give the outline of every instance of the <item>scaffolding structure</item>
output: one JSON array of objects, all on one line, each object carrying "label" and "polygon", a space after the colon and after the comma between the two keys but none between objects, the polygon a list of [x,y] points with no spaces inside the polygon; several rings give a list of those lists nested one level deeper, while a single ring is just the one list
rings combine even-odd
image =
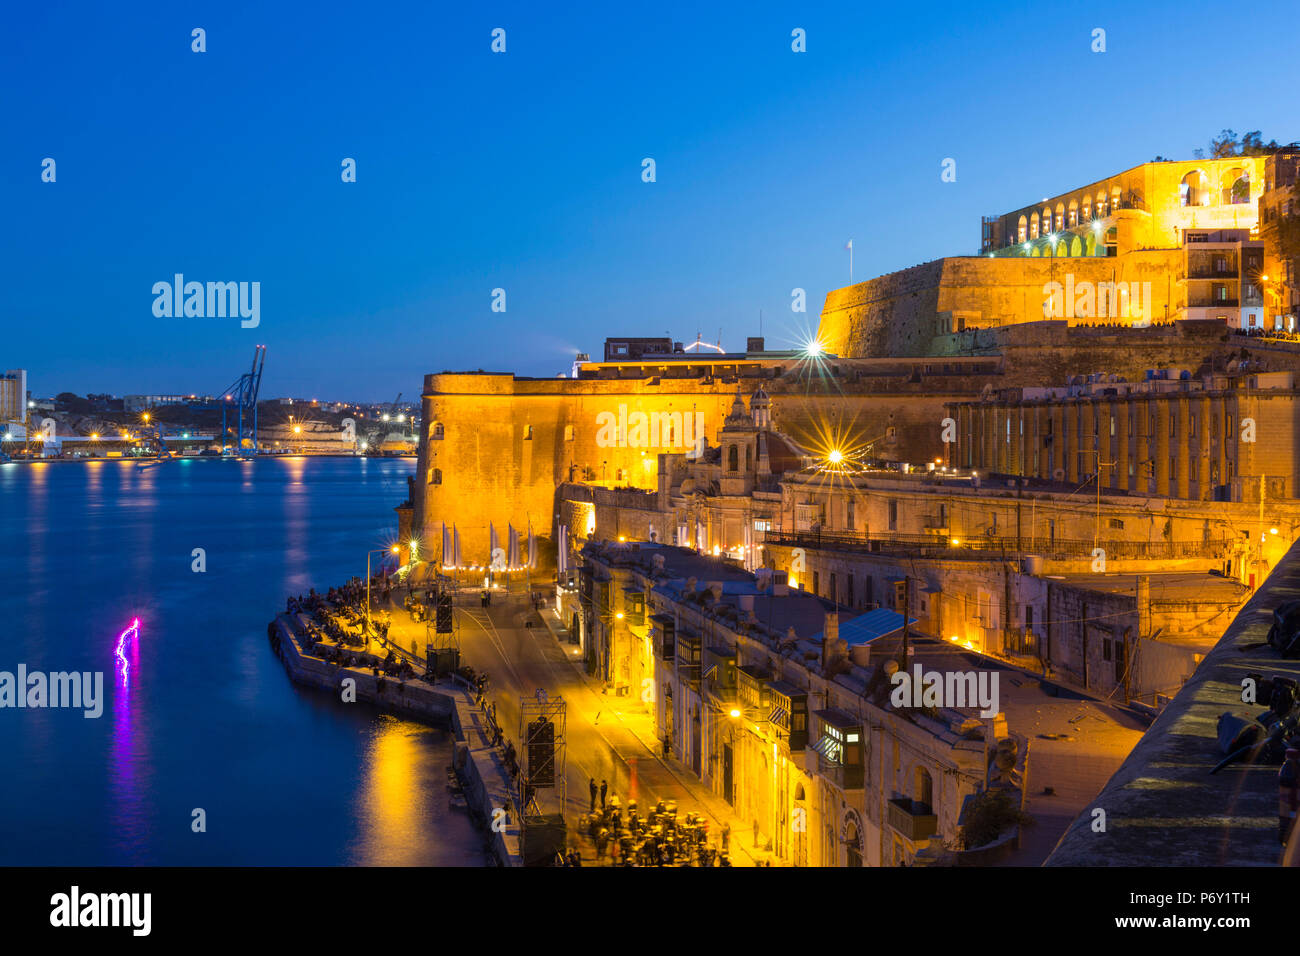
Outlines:
[{"label": "scaffolding structure", "polygon": [[522,851],[526,865],[552,865],[563,854],[566,844],[564,811],[567,799],[566,766],[567,743],[566,739],[567,705],[561,696],[551,700],[544,689],[539,688],[532,697],[521,697],[519,711],[523,762],[519,776],[519,804],[522,827]]}]

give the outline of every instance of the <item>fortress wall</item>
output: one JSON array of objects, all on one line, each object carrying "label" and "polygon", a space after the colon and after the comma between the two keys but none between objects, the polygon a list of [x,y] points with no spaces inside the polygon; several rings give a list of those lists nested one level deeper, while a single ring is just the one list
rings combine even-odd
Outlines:
[{"label": "fortress wall", "polygon": [[[736,382],[719,380],[528,380],[496,375],[428,376],[422,409],[426,432],[421,442],[413,506],[413,533],[421,538],[422,554],[441,554],[441,523],[455,524],[460,531],[463,561],[482,565],[488,558],[490,522],[495,524],[504,548],[507,523],[549,538],[554,527],[556,487],[567,480],[583,480],[584,469],[591,469],[593,482],[656,491],[659,452],[683,452],[682,446],[613,447],[600,444],[599,413],[618,413],[621,404],[631,412],[701,412],[708,442],[716,448],[720,427],[734,400]],[[863,452],[865,443],[874,440],[873,457],[921,461],[941,455],[940,428],[945,402],[968,392],[963,388],[904,387],[898,379],[884,381],[879,392],[846,394],[833,385],[810,390],[806,383],[773,379],[762,382],[772,398],[775,426],[811,450],[823,454],[833,449]],[[742,396],[748,401],[758,382],[741,379]],[[441,483],[430,483],[435,469],[441,472]],[[429,438],[440,423],[443,438]]]},{"label": "fortress wall", "polygon": [[[1181,303],[1179,286],[1173,279],[1181,267],[1181,250],[1148,250],[1117,257],[1004,258],[968,257],[940,259],[828,293],[821,316],[818,338],[829,352],[847,357],[908,356],[957,354],[955,331],[961,328],[995,328],[1045,320],[1044,303],[1051,283],[1092,283],[1150,282],[1151,316],[1159,322],[1174,314]],[[1092,323],[1097,319],[1080,316],[1066,321]],[[1126,323],[1132,320],[1116,316],[1113,321]]]}]

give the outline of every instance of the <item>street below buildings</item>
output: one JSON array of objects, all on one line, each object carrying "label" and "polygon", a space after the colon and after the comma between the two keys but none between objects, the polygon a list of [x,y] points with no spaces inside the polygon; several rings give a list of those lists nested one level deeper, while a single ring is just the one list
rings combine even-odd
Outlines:
[{"label": "street below buildings", "polygon": [[[569,849],[580,851],[585,866],[597,862],[596,842],[581,826],[591,807],[590,782],[607,783],[607,803],[615,795],[624,809],[635,800],[644,819],[659,801],[676,801],[679,821],[692,812],[704,819],[711,844],[719,845],[724,826],[729,827],[730,860],[734,866],[766,865],[772,854],[752,846],[753,824],[732,816],[729,804],[710,792],[674,759],[662,757],[662,746],[655,738],[652,716],[642,702],[602,693],[598,683],[583,673],[577,646],[561,642],[560,623],[551,607],[536,611],[527,593],[493,589],[491,607],[482,608],[479,588],[459,592],[453,620],[463,663],[489,675],[486,698],[496,706],[496,718],[505,736],[521,752],[520,699],[543,691],[551,701],[561,697],[566,703],[564,778],[568,789],[563,811],[568,827]],[[392,618],[389,638],[408,650],[415,642],[422,656],[427,624],[415,621],[401,605],[405,589],[395,590],[382,605]],[[540,791],[537,798],[542,812],[559,812],[558,792]]]}]

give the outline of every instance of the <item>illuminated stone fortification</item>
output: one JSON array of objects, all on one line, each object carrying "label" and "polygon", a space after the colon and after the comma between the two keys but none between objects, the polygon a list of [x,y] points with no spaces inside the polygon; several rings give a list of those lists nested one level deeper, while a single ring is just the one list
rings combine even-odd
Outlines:
[{"label": "illuminated stone fortification", "polygon": [[[1143,164],[1104,180],[986,220],[983,255],[940,259],[829,292],[821,317],[819,340],[828,351],[844,356],[949,355],[952,334],[971,329],[989,329],[1062,317],[1072,325],[1142,326],[1178,318],[1188,304],[1183,278],[1185,234],[1189,231],[1255,230],[1264,182],[1264,158],[1238,157],[1231,159]],[[1044,307],[1052,283],[1067,284],[1139,283],[1135,294],[1150,292],[1125,307],[1101,309],[1095,299],[1091,308],[1052,313]]]},{"label": "illuminated stone fortification", "polygon": [[[921,461],[940,452],[939,427],[946,400],[978,390],[997,361],[951,366],[967,374],[928,376],[913,382],[910,365],[859,384],[853,369],[827,363],[809,380],[792,368],[800,363],[767,361],[740,365],[699,363],[693,377],[629,377],[613,379],[527,379],[505,374],[440,374],[426,376],[423,399],[424,434],[413,493],[413,529],[430,559],[440,557],[442,524],[459,529],[463,563],[484,564],[488,554],[490,522],[504,541],[507,524],[550,538],[557,510],[556,489],[562,482],[577,481],[599,486],[656,490],[659,453],[687,451],[684,434],[687,417],[699,422],[710,445],[717,446],[719,428],[739,389],[746,400],[761,384],[779,409],[779,428],[810,449],[824,453],[833,447],[870,450],[878,458]],[[554,547],[543,548],[545,561],[553,561]],[[647,418],[644,429],[638,428],[638,412]]]}]

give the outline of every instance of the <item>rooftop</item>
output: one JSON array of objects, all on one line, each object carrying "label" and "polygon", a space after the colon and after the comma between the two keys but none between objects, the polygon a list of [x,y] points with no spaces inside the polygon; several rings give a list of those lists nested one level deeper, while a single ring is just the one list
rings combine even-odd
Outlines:
[{"label": "rooftop", "polygon": [[[1253,717],[1264,711],[1263,705],[1242,705],[1242,678],[1250,672],[1300,678],[1300,661],[1281,660],[1270,648],[1257,646],[1266,639],[1273,607],[1300,594],[1300,543],[1295,544],[1237,616],[1182,689],[1166,707],[1094,801],[1077,817],[1048,860],[1047,865],[1178,866],[1268,865],[1278,862],[1280,848],[1277,833],[1277,766],[1237,763],[1211,777],[1210,771],[1224,756],[1217,739],[1218,718],[1226,712]],[[1106,812],[1106,830],[1093,830],[1093,806]]]}]

